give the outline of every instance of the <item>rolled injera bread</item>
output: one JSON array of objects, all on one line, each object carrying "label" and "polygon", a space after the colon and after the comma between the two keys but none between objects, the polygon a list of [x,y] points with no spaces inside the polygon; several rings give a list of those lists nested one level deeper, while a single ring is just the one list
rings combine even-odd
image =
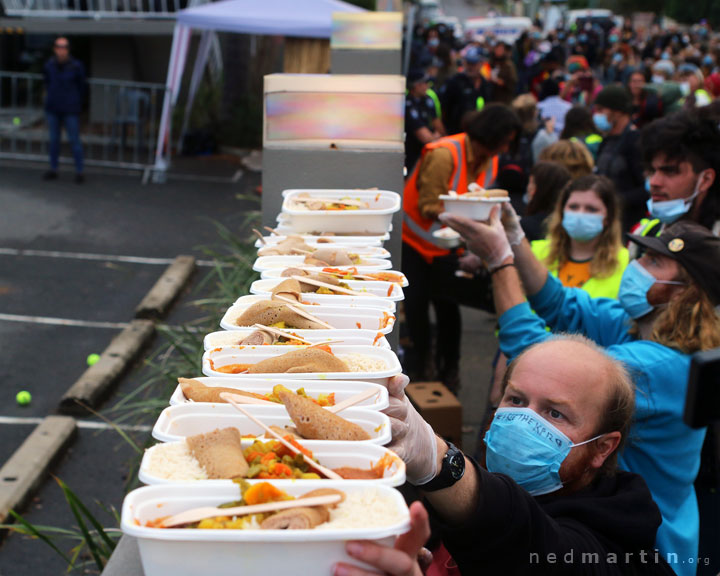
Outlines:
[{"label": "rolled injera bread", "polygon": [[248,367],[248,373],[300,373],[323,372],[350,372],[349,368],[344,362],[333,355],[321,349],[309,347],[310,348],[292,351],[275,357],[268,358]]},{"label": "rolled injera bread", "polygon": [[329,440],[342,440],[357,441],[370,439],[370,435],[361,427],[345,419],[322,408],[309,399],[282,390],[278,395],[288,412],[299,433],[306,439]]},{"label": "rolled injera bread", "polygon": [[346,250],[342,247],[328,246],[326,247],[319,248],[312,253],[313,258],[327,262],[330,266],[341,266],[352,265],[353,263]]},{"label": "rolled injera bread", "polygon": [[196,402],[226,403],[226,401],[219,396],[224,392],[257,398],[257,395],[232,388],[224,387],[213,387],[207,386],[197,380],[184,378],[178,378],[183,393],[187,399]]},{"label": "rolled injera bread", "polygon": [[502,189],[486,189],[481,191],[465,193],[467,194],[463,195],[468,198],[509,198],[509,191]]},{"label": "rolled injera bread", "polygon": [[328,509],[324,506],[317,506],[313,507],[302,507],[284,510],[270,516],[262,521],[260,525],[262,529],[311,529],[329,520],[330,515]]},{"label": "rolled injera bread", "polygon": [[271,291],[272,296],[280,295],[300,302],[302,292],[300,284],[296,279],[288,278],[275,286]]},{"label": "rolled injera bread", "polygon": [[325,327],[320,324],[304,317],[288,309],[286,303],[268,300],[264,300],[254,303],[245,310],[236,321],[237,326],[252,326],[257,323],[268,326],[281,322],[285,322],[286,327],[298,329],[321,329]]},{"label": "rolled injera bread", "polygon": [[240,432],[235,428],[215,429],[209,433],[187,437],[186,442],[192,454],[205,470],[209,479],[230,479],[244,476],[247,472],[249,467],[243,455]]}]

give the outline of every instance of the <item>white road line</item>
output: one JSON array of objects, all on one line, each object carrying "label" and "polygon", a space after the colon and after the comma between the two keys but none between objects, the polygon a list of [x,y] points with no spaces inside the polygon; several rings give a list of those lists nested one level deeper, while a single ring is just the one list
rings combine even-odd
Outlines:
[{"label": "white road line", "polygon": [[[154,265],[168,265],[174,263],[174,258],[156,258],[132,256],[88,253],[56,251],[23,249],[7,248],[0,248],[0,255],[15,256],[26,256],[83,260],[100,261],[107,261]],[[211,260],[196,260],[196,265],[203,267],[214,267],[218,265],[218,262]],[[224,267],[231,264],[219,264]]]},{"label": "white road line", "polygon": [[[10,314],[0,313],[0,321],[36,324],[95,328],[116,329],[124,329],[131,325],[131,323],[121,323],[77,320],[49,317]],[[191,332],[200,332],[206,330],[200,327],[171,325],[159,323],[155,325],[160,328],[175,329],[182,329]]]},{"label": "white road line", "polygon": [[124,329],[131,325],[126,322],[120,323],[96,321],[90,321],[38,316],[21,315],[0,313],[0,321],[41,324],[50,325],[84,327],[95,328]]},{"label": "white road line", "polygon": [[[104,422],[100,422],[77,420],[76,423],[77,427],[83,429],[112,430],[116,428],[125,431],[151,432],[152,427],[148,425],[129,425],[121,424],[111,425]],[[20,417],[0,416],[0,425],[4,424],[9,425],[36,425],[41,423],[45,419],[41,417]]]}]

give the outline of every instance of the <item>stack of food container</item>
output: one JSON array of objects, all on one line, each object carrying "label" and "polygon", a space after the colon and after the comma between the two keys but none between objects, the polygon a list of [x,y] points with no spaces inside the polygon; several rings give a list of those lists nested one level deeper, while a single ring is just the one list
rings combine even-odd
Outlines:
[{"label": "stack of food container", "polygon": [[[153,437],[161,442],[146,451],[138,474],[147,486],[129,493],[122,508],[122,529],[137,539],[146,576],[255,573],[278,574],[292,568],[312,566],[312,574],[329,574],[333,563],[350,560],[344,551],[347,540],[368,539],[388,543],[410,527],[407,506],[395,488],[405,481],[405,464],[385,446],[392,439],[389,419],[380,411],[388,406],[387,381],[402,369],[385,336],[394,329],[396,303],[402,300],[406,277],[393,270],[383,243],[390,235],[392,214],[401,208],[397,193],[374,190],[287,190],[276,230],[256,242],[260,251],[254,267],[263,276],[225,312],[219,331],[205,335],[201,378],[179,378],[179,384],[153,429]],[[237,506],[261,506],[257,513],[213,508],[230,502]],[[195,515],[199,506],[213,509]]]}]

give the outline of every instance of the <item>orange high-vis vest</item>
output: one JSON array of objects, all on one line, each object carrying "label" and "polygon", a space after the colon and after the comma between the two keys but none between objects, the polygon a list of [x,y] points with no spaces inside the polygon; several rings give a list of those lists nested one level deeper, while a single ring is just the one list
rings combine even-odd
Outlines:
[{"label": "orange high-vis vest", "polygon": [[[443,226],[439,222],[422,217],[418,205],[419,194],[417,187],[417,179],[422,162],[425,156],[429,151],[439,148],[448,148],[452,155],[454,168],[448,184],[448,190],[455,190],[459,196],[468,192],[468,178],[466,160],[466,133],[455,134],[424,145],[421,156],[404,188],[402,239],[424,258],[430,264],[435,257],[448,255],[450,251],[436,245],[432,233]],[[489,189],[497,177],[499,156],[492,157],[490,169],[480,172],[475,182],[479,185]]]}]

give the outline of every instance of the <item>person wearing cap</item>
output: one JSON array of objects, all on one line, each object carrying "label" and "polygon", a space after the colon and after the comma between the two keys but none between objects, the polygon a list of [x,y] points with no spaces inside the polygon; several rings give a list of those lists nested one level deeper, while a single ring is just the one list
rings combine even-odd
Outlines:
[{"label": "person wearing cap", "polygon": [[[498,175],[499,155],[506,152],[521,130],[520,120],[510,107],[498,104],[489,104],[480,112],[476,112],[467,119],[465,132],[441,138],[424,146],[420,158],[405,184],[403,198],[402,255],[402,269],[411,283],[405,292],[404,308],[409,338],[413,344],[406,351],[405,371],[418,380],[433,378],[436,374],[453,392],[458,390],[461,329],[460,311],[457,301],[462,290],[456,282],[471,282],[456,278],[455,273],[458,269],[458,254],[440,246],[433,233],[442,227],[437,221],[437,216],[445,209],[440,196],[452,190],[460,195],[467,193],[472,183],[491,189]],[[427,373],[431,338],[429,308],[431,301],[435,309],[437,321],[437,357],[434,372]]]},{"label": "person wearing cap", "polygon": [[448,134],[457,134],[463,131],[463,120],[466,114],[473,111],[480,111],[490,99],[490,87],[481,72],[483,59],[480,49],[475,46],[470,46],[465,52],[463,59],[463,70],[450,77],[440,91],[440,99],[443,117],[442,121]]},{"label": "person wearing cap", "polygon": [[642,158],[639,145],[640,133],[631,122],[632,100],[629,92],[622,85],[611,85],[604,88],[597,96],[595,100],[593,119],[595,126],[603,135],[603,140],[599,147],[596,162],[596,172],[612,180],[623,203],[623,220],[622,229],[625,233],[645,214],[646,194],[644,188],[644,176]]},{"label": "person wearing cap", "polygon": [[405,165],[409,175],[419,157],[424,145],[437,139],[444,135],[444,130],[441,122],[437,116],[433,99],[427,95],[428,83],[428,78],[422,70],[409,71],[407,78],[407,93],[405,103]]},{"label": "person wearing cap", "polygon": [[[682,111],[652,122],[642,130],[640,143],[645,167],[648,215],[640,220],[632,229],[633,234],[644,236],[658,236],[668,224],[681,220],[688,220],[697,222],[720,236],[720,180],[717,176],[716,167],[720,166],[720,132],[716,119],[702,117],[696,112]],[[638,250],[631,247],[631,257],[638,256]]]},{"label": "person wearing cap", "polygon": [[712,102],[712,97],[705,89],[704,85],[705,79],[699,67],[691,63],[684,63],[678,69],[678,79],[682,91],[685,96],[683,100],[683,107],[690,108],[705,106]]},{"label": "person wearing cap", "polygon": [[495,208],[488,223],[475,222],[457,215],[441,214],[441,220],[463,235],[469,249],[486,262],[492,276],[501,350],[512,360],[528,347],[550,337],[548,330],[582,334],[604,347],[608,353],[627,367],[637,388],[634,421],[627,444],[619,458],[620,468],[643,476],[663,516],[663,521],[657,533],[656,546],[680,576],[695,574],[699,530],[698,509],[693,483],[698,471],[705,429],[691,429],[682,421],[691,354],[720,346],[720,318],[715,308],[720,302],[720,239],[698,224],[684,221],[670,226],[658,237],[630,236],[631,240],[647,249],[644,256],[628,265],[623,275],[617,300],[590,297],[584,290],[563,287],[534,256],[511,206],[503,206],[502,223],[499,210]]}]

